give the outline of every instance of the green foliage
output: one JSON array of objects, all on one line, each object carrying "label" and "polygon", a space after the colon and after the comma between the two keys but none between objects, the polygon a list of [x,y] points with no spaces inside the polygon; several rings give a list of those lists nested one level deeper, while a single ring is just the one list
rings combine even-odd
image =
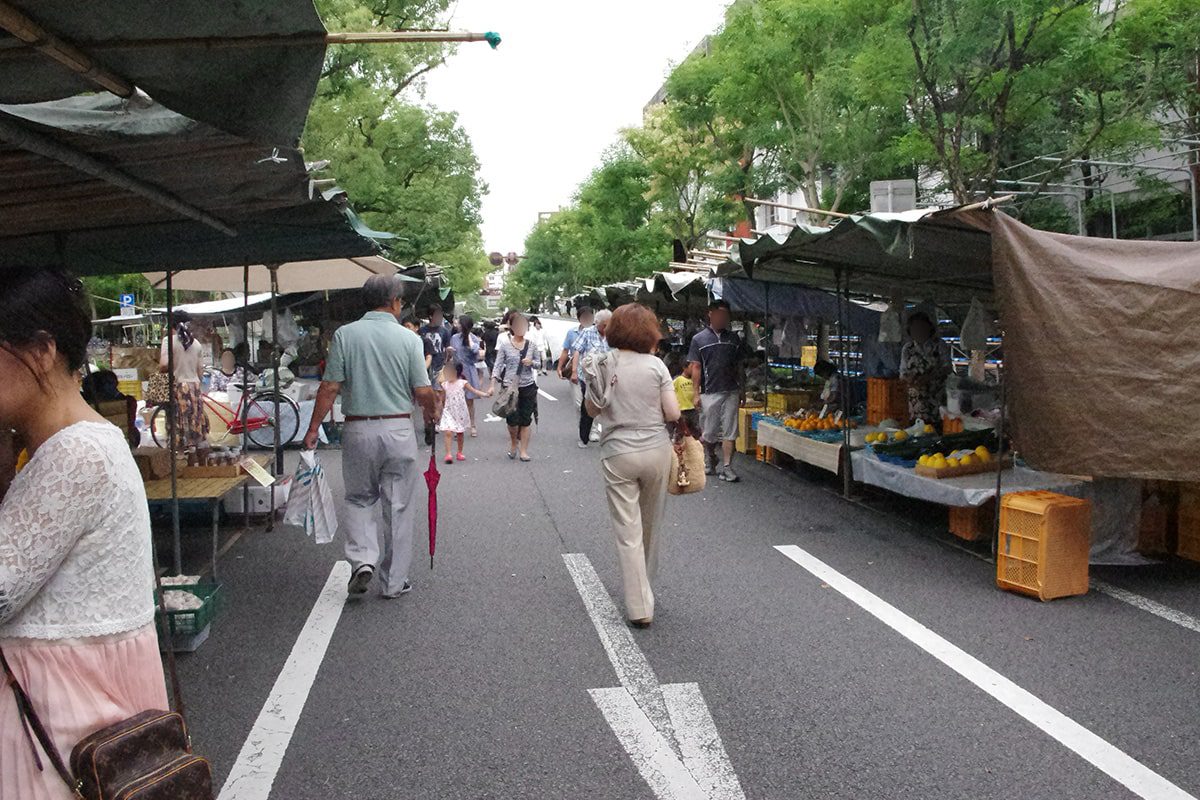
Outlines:
[{"label": "green foliage", "polygon": [[670,238],[665,227],[654,217],[651,199],[651,172],[644,162],[628,148],[618,146],[606,154],[605,161],[581,186],[571,208],[559,212],[538,224],[526,239],[524,258],[506,281],[505,300],[512,307],[537,307],[556,295],[576,292],[586,286],[596,286],[649,274],[665,267],[671,256]]},{"label": "green foliage", "polygon": [[[374,228],[396,234],[398,238],[387,243],[390,258],[404,264],[425,261],[444,266],[456,293],[466,295],[482,288],[484,255],[479,230],[481,199],[487,188],[478,175],[479,165],[471,143],[454,114],[407,102],[406,95],[421,91],[420,77],[444,62],[449,50],[441,44],[335,45],[330,48],[302,141],[310,160],[329,159],[340,186],[347,191],[356,210]],[[318,0],[318,10],[329,29],[359,31],[438,27],[452,2],[445,0]]]},{"label": "green foliage", "polygon": [[673,238],[682,241],[688,249],[703,246],[702,237],[706,231],[727,226],[736,219],[736,208],[727,195],[712,190],[713,179],[731,160],[731,153],[725,152],[707,126],[687,122],[678,103],[668,103],[649,111],[643,127],[626,129],[621,135],[650,173],[650,189],[646,196],[654,215]]},{"label": "green foliage", "polygon": [[992,194],[1002,169],[1032,156],[1049,152],[1062,156],[1061,166],[1087,153],[1133,147],[1147,142],[1150,134],[1148,76],[1153,64],[1121,35],[1124,16],[1116,11],[1097,12],[1094,0],[1018,0],[999,4],[993,0],[895,0],[885,22],[871,30],[870,43],[856,58],[858,71],[879,77],[875,89],[880,98],[903,102],[910,124],[894,144],[898,158],[923,164],[939,175],[956,201],[965,203],[980,194]]},{"label": "green foliage", "polygon": [[[150,306],[153,301],[150,283],[141,273],[94,276],[83,278],[84,290],[91,296],[95,317],[100,318],[117,315],[119,311],[119,296],[124,293],[131,293],[135,295],[135,304],[140,307]],[[160,293],[159,300],[165,300],[165,293]]]}]

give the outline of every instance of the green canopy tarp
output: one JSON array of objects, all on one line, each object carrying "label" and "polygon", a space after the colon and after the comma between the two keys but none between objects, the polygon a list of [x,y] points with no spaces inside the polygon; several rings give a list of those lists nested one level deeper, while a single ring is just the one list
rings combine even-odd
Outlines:
[{"label": "green canopy tarp", "polygon": [[738,258],[719,267],[717,277],[741,277],[776,283],[791,283],[826,289],[835,288],[839,269],[849,276],[850,291],[887,297],[897,287],[921,295],[936,295],[939,301],[968,302],[974,297],[992,296],[991,247],[988,233],[969,223],[969,216],[959,215],[953,209],[943,212],[921,210],[899,213],[880,213],[850,216],[830,228],[799,226],[783,237],[766,235],[752,241],[743,239],[736,247]]},{"label": "green canopy tarp", "polygon": [[[7,0],[43,28],[68,41],[167,108],[221,130],[261,143],[296,145],[323,65],[326,31],[310,0]],[[6,32],[0,30],[0,103],[28,103],[52,100],[98,91],[98,86]]]},{"label": "green canopy tarp", "polygon": [[380,251],[373,239],[387,236],[370,231],[349,211],[344,194],[337,190],[316,192],[302,153],[295,149],[260,145],[188,118],[153,103],[131,103],[106,93],[39,104],[0,105],[0,120],[120,170],[123,174],[163,190],[221,220],[236,232],[232,236],[181,215],[145,197],[56,160],[0,142],[0,170],[4,188],[0,195],[0,269],[46,265],[64,266],[79,274],[139,272],[285,262],[372,255]]}]

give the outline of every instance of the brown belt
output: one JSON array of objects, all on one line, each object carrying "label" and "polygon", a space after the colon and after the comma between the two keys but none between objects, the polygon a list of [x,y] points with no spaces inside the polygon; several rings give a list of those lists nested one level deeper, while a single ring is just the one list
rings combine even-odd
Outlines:
[{"label": "brown belt", "polygon": [[413,416],[408,413],[399,414],[372,416],[357,416],[349,415],[345,416],[345,421],[372,421],[398,419],[409,419]]}]

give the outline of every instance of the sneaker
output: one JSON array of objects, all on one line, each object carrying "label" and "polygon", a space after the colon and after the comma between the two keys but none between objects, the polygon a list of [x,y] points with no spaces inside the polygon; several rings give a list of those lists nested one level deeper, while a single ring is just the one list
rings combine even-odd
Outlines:
[{"label": "sneaker", "polygon": [[452,464],[454,460],[452,456],[453,455],[447,454],[444,458],[444,463],[448,464]]},{"label": "sneaker", "polygon": [[720,480],[728,482],[738,482],[740,479],[728,464],[720,469],[718,476]]},{"label": "sneaker", "polygon": [[600,425],[594,425],[591,432],[589,442],[599,442],[601,437],[601,430]]},{"label": "sneaker", "polygon": [[464,453],[460,452],[456,455],[457,461],[462,462],[466,461],[466,457],[465,457]]},{"label": "sneaker", "polygon": [[348,585],[348,593],[351,595],[361,595],[365,593],[373,578],[373,568],[369,565],[363,565],[354,571]]},{"label": "sneaker", "polygon": [[587,449],[589,445],[590,444],[581,441],[577,442],[577,447],[578,447],[582,449]]},{"label": "sneaker", "polygon": [[413,588],[411,582],[407,581],[406,580],[402,588],[399,592],[392,594],[383,594],[382,596],[386,599],[395,599],[410,592]]}]

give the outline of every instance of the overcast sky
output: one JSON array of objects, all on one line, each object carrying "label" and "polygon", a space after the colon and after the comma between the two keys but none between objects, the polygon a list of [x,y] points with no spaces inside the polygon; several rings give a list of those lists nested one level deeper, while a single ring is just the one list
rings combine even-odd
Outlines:
[{"label": "overcast sky", "polygon": [[643,107],[661,85],[672,64],[682,60],[701,39],[721,25],[726,0],[461,0],[451,26],[454,30],[497,31],[504,41],[496,52],[483,43],[460,45],[458,54],[428,77],[427,103],[456,113],[473,142],[490,192],[483,204],[483,243],[488,250],[519,251],[538,214],[564,205],[623,127],[639,123]]}]

